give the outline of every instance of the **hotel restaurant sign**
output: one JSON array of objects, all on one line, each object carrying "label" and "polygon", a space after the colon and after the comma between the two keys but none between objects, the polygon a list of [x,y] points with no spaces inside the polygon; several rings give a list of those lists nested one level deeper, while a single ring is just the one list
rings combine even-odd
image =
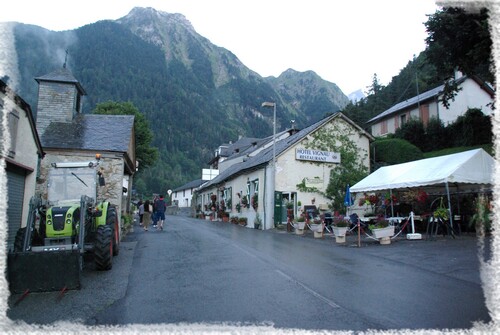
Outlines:
[{"label": "hotel restaurant sign", "polygon": [[340,163],[340,153],[310,149],[304,149],[296,148],[296,160],[301,160],[318,162],[333,163]]}]

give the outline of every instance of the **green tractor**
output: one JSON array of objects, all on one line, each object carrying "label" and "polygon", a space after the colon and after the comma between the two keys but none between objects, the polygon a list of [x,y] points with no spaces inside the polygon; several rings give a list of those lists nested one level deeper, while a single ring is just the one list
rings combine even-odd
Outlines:
[{"label": "green tractor", "polygon": [[94,161],[53,163],[48,175],[47,194],[47,202],[35,197],[31,199],[27,226],[19,229],[16,235],[13,252],[8,253],[8,273],[10,290],[15,293],[29,291],[52,291],[64,289],[80,289],[80,275],[84,265],[84,255],[93,254],[96,270],[108,270],[112,268],[112,260],[119,252],[119,226],[117,209],[107,201],[97,202],[97,188],[104,185],[104,179],[99,168],[100,156]]}]

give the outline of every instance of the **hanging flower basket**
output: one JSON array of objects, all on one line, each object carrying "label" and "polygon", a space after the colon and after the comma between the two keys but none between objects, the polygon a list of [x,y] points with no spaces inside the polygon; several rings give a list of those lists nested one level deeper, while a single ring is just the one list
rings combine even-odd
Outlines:
[{"label": "hanging flower basket", "polygon": [[256,193],[252,196],[251,200],[253,209],[256,210],[257,210],[258,206],[258,194]]},{"label": "hanging flower basket", "polygon": [[249,205],[247,196],[244,196],[241,201],[242,206],[246,208],[249,208]]}]

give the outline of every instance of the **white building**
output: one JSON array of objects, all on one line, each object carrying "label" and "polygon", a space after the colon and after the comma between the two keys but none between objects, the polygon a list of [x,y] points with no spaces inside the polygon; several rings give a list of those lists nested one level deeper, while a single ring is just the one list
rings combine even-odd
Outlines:
[{"label": "white building", "polygon": [[3,230],[8,232],[7,249],[12,248],[14,243],[16,233],[20,227],[26,225],[28,217],[30,198],[35,195],[35,188],[41,160],[44,155],[30,106],[0,79],[0,115],[2,122],[0,126],[0,133],[2,140],[0,144],[0,159],[2,166],[2,175],[5,174],[6,178],[0,178],[2,182],[1,189],[8,189],[0,201],[7,204],[7,221],[8,229]]},{"label": "white building", "polygon": [[173,190],[171,196],[172,204],[176,204],[178,207],[182,208],[191,207],[191,203],[193,194],[195,190],[207,181],[202,179],[197,179],[179,187]]},{"label": "white building", "polygon": [[465,114],[468,109],[475,108],[480,109],[486,115],[490,115],[493,113],[492,106],[494,99],[494,90],[485,82],[475,76],[471,77],[463,76],[455,80],[460,90],[455,97],[453,101],[449,101],[449,108],[447,109],[441,101],[443,94],[444,85],[440,86],[397,104],[371,119],[367,122],[371,127],[371,132],[374,137],[385,136],[393,133],[402,125],[411,118],[421,119],[425,127],[429,120],[434,117],[442,121],[445,126],[452,123],[460,116]]},{"label": "white building", "polygon": [[[275,178],[273,178],[273,144],[272,137],[260,142],[261,146],[256,143],[253,151],[239,152],[232,157],[228,157],[224,160],[223,169],[219,163],[219,175],[199,188],[197,192],[197,204],[207,211],[211,210],[212,196],[218,205],[223,201],[229,216],[247,217],[249,227],[253,228],[253,223],[258,213],[263,223],[263,229],[269,229],[274,228],[276,224],[286,222],[285,203],[293,203],[295,215],[306,205],[313,204],[320,208],[327,208],[329,200],[323,195],[329,183],[330,171],[342,163],[342,158],[336,153],[326,151],[313,147],[316,136],[327,134],[343,133],[358,147],[359,159],[365,166],[369,168],[369,143],[374,138],[340,112],[336,113],[300,131],[282,132],[278,134],[275,146],[276,163]],[[299,183],[309,187],[314,187],[320,192],[302,192],[298,188]]]}]

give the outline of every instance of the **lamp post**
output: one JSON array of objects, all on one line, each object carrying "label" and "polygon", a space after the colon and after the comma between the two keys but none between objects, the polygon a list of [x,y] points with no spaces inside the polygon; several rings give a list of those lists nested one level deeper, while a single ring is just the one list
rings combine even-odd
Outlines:
[{"label": "lamp post", "polygon": [[[276,102],[263,102],[261,106],[266,108],[271,107],[273,108],[273,153],[272,162],[271,169],[272,167],[271,176],[271,180],[269,189],[270,197],[269,201],[265,201],[268,205],[268,211],[271,218],[274,218],[274,210],[275,182],[276,160],[276,153],[275,149],[276,139]],[[266,230],[266,220],[264,220],[264,225],[263,229]]]}]

